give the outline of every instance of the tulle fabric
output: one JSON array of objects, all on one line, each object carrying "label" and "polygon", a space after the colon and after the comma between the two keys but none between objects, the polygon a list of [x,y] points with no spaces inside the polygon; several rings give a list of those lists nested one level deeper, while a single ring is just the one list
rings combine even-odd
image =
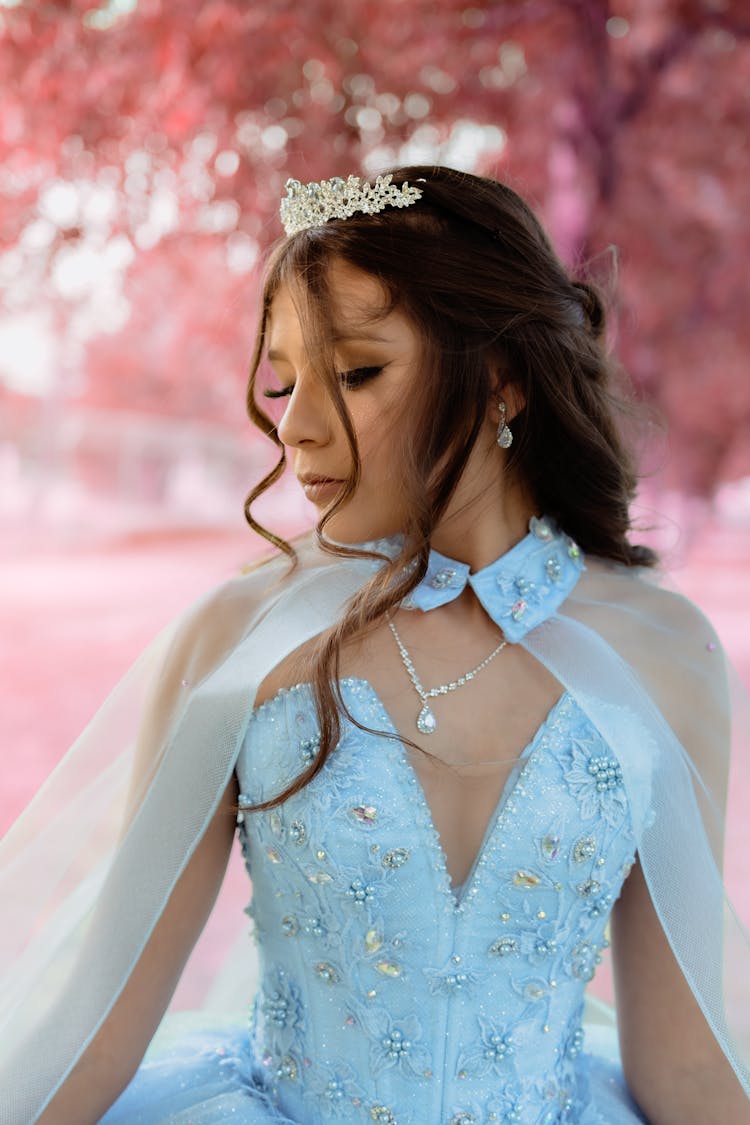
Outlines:
[{"label": "tulle fabric", "polygon": [[[3,971],[0,986],[0,1125],[27,1125],[41,1113],[97,1031],[128,978],[180,874],[205,831],[233,770],[259,683],[288,654],[335,621],[352,595],[380,565],[372,560],[332,560],[309,543],[301,548],[299,569],[285,577],[286,563],[275,561],[226,584],[192,608],[153,644],[119,686],[1,846],[0,894],[5,916],[0,932]],[[681,967],[724,1052],[750,1095],[750,1038],[747,1025],[750,949],[746,929],[727,904],[720,871],[730,750],[729,700],[724,659],[713,630],[690,604],[638,574],[587,559],[588,569],[556,615],[526,635],[523,644],[568,688],[608,740],[621,764],[627,789],[637,792],[633,777],[651,773],[651,802],[640,810],[639,856],[659,917]],[[266,1108],[258,1101],[258,1115],[245,1120],[263,1122]]]},{"label": "tulle fabric", "polygon": [[262,1088],[249,1047],[247,1029],[232,1023],[198,1028],[191,1031],[182,1028],[178,1020],[176,1028],[168,1024],[152,1046],[132,1083],[100,1121],[100,1125],[214,1125],[218,1122],[231,1121],[241,1125],[294,1125],[268,1098]]},{"label": "tulle fabric", "polygon": [[[160,1032],[130,1086],[100,1121],[100,1125],[212,1125],[229,1120],[237,1125],[296,1125],[269,1101],[263,1090],[256,1063],[250,1052],[247,1031],[237,1022],[191,1028],[174,1016]],[[593,1050],[579,1057],[579,1073],[588,1090],[588,1105],[578,1125],[647,1125],[628,1091],[621,1068],[614,1029],[599,1026],[594,1034],[587,1032]]]},{"label": "tulle fabric", "polygon": [[688,983],[726,1056],[750,1094],[750,989],[748,985],[748,933],[725,892],[722,874],[724,830],[731,748],[730,689],[725,659],[714,630],[702,614],[685,599],[641,579],[634,581],[622,572],[594,564],[559,613],[528,634],[522,643],[568,688],[618,755],[628,793],[637,792],[636,779],[650,773],[651,795],[648,807],[637,811],[639,860],[659,919]]}]

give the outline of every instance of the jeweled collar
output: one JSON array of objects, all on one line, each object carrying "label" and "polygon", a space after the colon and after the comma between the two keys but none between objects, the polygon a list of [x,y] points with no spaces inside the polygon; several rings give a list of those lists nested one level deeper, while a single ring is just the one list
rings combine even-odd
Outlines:
[{"label": "jeweled collar", "polygon": [[[583,553],[576,543],[558,527],[552,518],[544,516],[530,518],[528,534],[518,543],[492,563],[473,574],[468,564],[449,558],[433,548],[430,552],[427,570],[421,581],[401,604],[403,608],[426,611],[448,603],[459,596],[468,583],[488,614],[502,629],[509,642],[516,643],[528,632],[554,613],[573,589],[585,567]],[[372,550],[396,558],[403,544],[403,536],[396,535],[357,544],[360,548]]]},{"label": "jeweled collar", "polygon": [[527,536],[495,561],[477,572],[471,573],[469,565],[449,558],[431,549],[426,575],[403,603],[403,608],[415,608],[425,611],[447,603],[459,596],[468,583],[487,612],[503,630],[507,639],[514,643],[555,611],[575,586],[585,565],[582,551],[574,541],[560,530],[552,519],[531,517]]}]

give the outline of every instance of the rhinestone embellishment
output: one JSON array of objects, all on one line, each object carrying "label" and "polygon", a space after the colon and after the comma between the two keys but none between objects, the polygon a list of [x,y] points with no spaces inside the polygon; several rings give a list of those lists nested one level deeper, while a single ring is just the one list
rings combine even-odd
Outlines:
[{"label": "rhinestone embellishment", "polygon": [[511,615],[514,621],[519,621],[524,615],[527,608],[527,604],[525,600],[519,598],[514,604],[511,610]]},{"label": "rhinestone embellishment", "polygon": [[519,870],[514,874],[512,882],[515,886],[527,889],[535,888],[540,882],[539,875]]},{"label": "rhinestone embellishment", "polygon": [[596,849],[596,840],[592,837],[586,837],[577,841],[574,845],[572,854],[574,862],[579,863],[591,858],[595,855]]},{"label": "rhinestone embellishment", "polygon": [[545,565],[545,570],[549,580],[555,583],[559,581],[561,574],[561,565],[557,558],[551,556],[547,561]]},{"label": "rhinestone embellishment", "polygon": [[290,236],[308,228],[322,225],[331,219],[347,218],[358,212],[366,214],[378,213],[388,206],[402,208],[413,204],[423,195],[421,190],[405,182],[400,188],[392,184],[392,175],[378,175],[373,184],[351,174],[345,181],[340,177],[304,184],[293,178],[288,179],[285,184],[287,195],[280,203],[280,215],[286,234]]},{"label": "rhinestone embellishment", "polygon": [[367,952],[372,953],[376,953],[381,947],[383,943],[383,936],[375,929],[371,929],[366,932],[364,941]]},{"label": "rhinestone embellishment", "polygon": [[386,961],[379,961],[375,963],[375,969],[381,974],[389,977],[396,978],[401,975],[401,966],[397,963]]},{"label": "rhinestone embellishment", "polygon": [[549,524],[543,519],[536,517],[532,517],[529,526],[535,537],[543,541],[550,541],[553,537],[553,532]]},{"label": "rhinestone embellishment", "polygon": [[403,664],[412,684],[422,703],[422,707],[416,719],[416,725],[419,732],[425,735],[433,734],[437,727],[437,720],[427,701],[433,697],[454,691],[473,679],[481,671],[507,646],[508,642],[505,638],[482,662],[453,681],[428,690],[422,685],[410,656],[403,643],[393,621],[389,619],[388,624],[398,648]]},{"label": "rhinestone embellishment", "polygon": [[404,848],[397,848],[388,852],[383,856],[382,865],[388,868],[398,868],[402,866],[408,861],[409,855],[409,850]]},{"label": "rhinestone embellishment", "polygon": [[511,937],[503,937],[492,944],[489,949],[489,953],[496,956],[503,957],[511,955],[517,952],[518,948],[518,944],[516,939]]},{"label": "rhinestone embellishment", "polygon": [[431,708],[425,703],[420,711],[416,721],[417,730],[424,735],[428,735],[434,733],[437,728],[437,720]]},{"label": "rhinestone embellishment", "polygon": [[298,1072],[297,1064],[291,1056],[284,1056],[282,1059],[276,1072],[276,1077],[282,1080],[285,1079],[293,1081],[296,1079]]},{"label": "rhinestone embellishment", "polygon": [[383,1105],[377,1104],[370,1109],[370,1116],[372,1121],[379,1125],[397,1125],[397,1120],[391,1111]]},{"label": "rhinestone embellishment", "polygon": [[296,820],[291,823],[289,831],[290,837],[295,844],[303,844],[307,838],[307,833],[304,823],[298,820]]},{"label": "rhinestone embellishment", "polygon": [[430,581],[432,588],[440,590],[450,586],[456,577],[456,571],[451,568],[442,568],[434,574]]},{"label": "rhinestone embellishment", "polygon": [[326,962],[322,962],[315,965],[315,971],[320,980],[328,984],[334,984],[338,982],[338,974],[332,965]]},{"label": "rhinestone embellishment", "polygon": [[349,810],[352,817],[365,824],[370,824],[374,823],[378,815],[378,811],[376,807],[368,805],[358,805],[353,807]]}]

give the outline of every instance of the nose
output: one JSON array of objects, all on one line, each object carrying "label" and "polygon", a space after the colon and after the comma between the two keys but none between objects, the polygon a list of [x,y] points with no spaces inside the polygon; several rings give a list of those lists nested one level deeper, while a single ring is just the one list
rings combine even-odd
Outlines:
[{"label": "nose", "polygon": [[323,446],[331,441],[333,426],[333,406],[327,393],[317,378],[309,373],[302,373],[298,377],[286,408],[277,428],[278,435],[283,445],[297,448],[311,444]]}]

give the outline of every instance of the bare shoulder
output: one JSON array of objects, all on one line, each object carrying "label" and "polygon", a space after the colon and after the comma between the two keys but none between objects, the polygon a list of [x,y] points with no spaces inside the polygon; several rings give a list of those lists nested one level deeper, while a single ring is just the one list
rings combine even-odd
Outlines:
[{"label": "bare shoulder", "polygon": [[668,585],[668,579],[657,571],[631,570],[596,560],[591,563],[587,559],[587,569],[571,599],[573,613],[592,627],[627,661],[671,725],[686,744],[695,742],[696,716],[692,703],[699,698],[701,725],[724,726],[728,712],[728,680],[726,659],[714,626],[692,601]]},{"label": "bare shoulder", "polygon": [[214,651],[238,642],[260,614],[282,594],[292,578],[314,565],[316,554],[310,535],[306,535],[295,542],[296,562],[280,551],[273,551],[243,567],[212,589],[189,610],[178,624],[173,651],[174,656],[198,650]]},{"label": "bare shoulder", "polygon": [[632,619],[634,627],[639,626],[653,636],[661,634],[672,643],[679,637],[686,642],[699,641],[703,644],[718,644],[718,638],[713,625],[700,608],[689,598],[670,585],[671,579],[662,571],[643,568],[629,568],[595,559],[587,561],[587,569],[580,584],[583,597],[597,603],[617,606]]}]

